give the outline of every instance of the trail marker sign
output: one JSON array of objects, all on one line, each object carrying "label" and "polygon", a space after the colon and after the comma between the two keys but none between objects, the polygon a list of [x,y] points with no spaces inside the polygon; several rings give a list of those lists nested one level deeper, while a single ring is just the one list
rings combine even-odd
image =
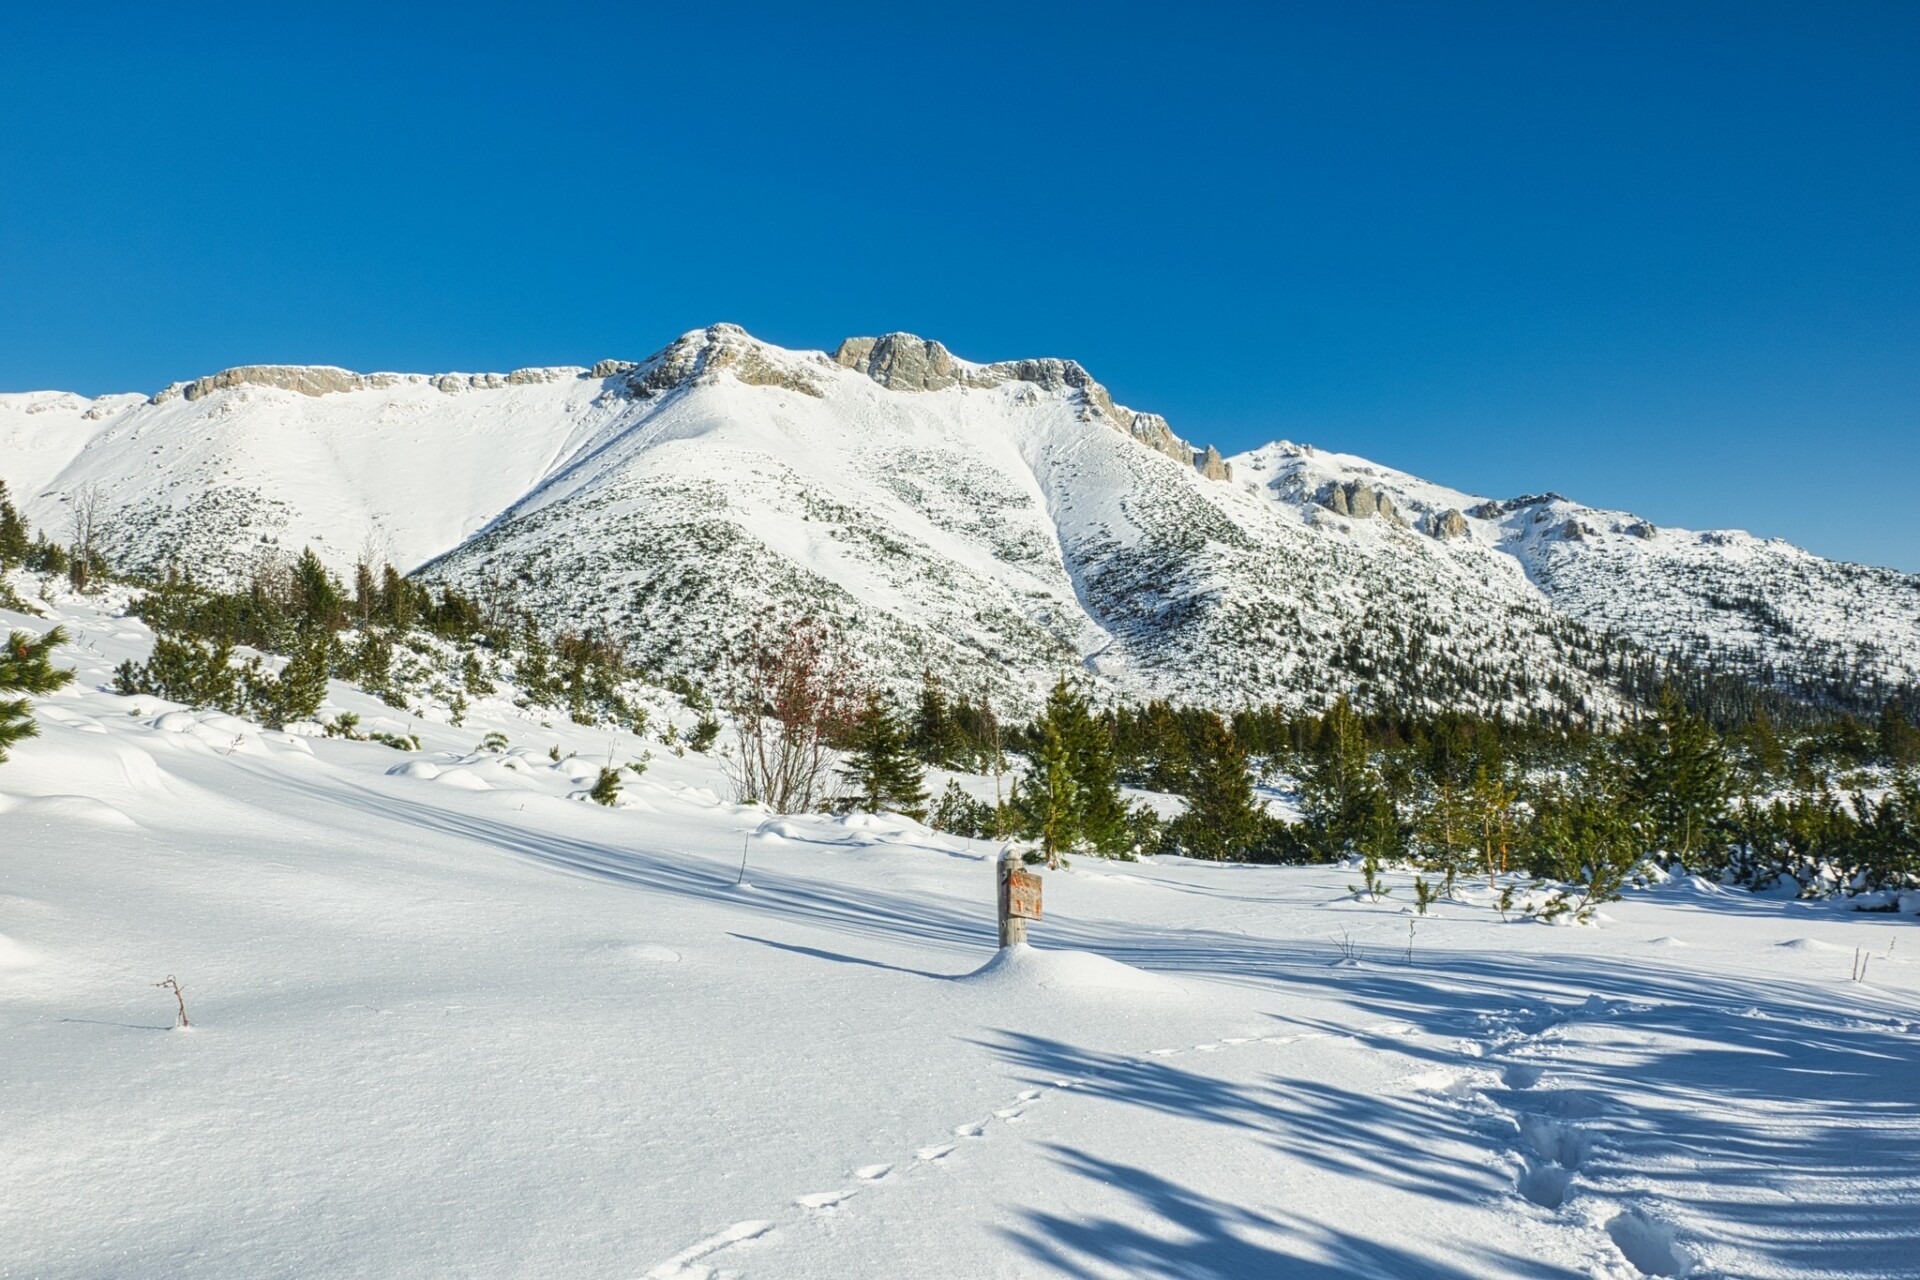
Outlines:
[{"label": "trail marker sign", "polygon": [[1024,944],[1026,940],[1027,921],[1041,919],[1042,877],[1023,869],[1020,854],[1010,847],[1003,851],[997,865],[997,912],[999,928],[999,946],[1004,947]]},{"label": "trail marker sign", "polygon": [[1031,920],[1042,919],[1042,877],[1021,869],[1012,869],[1009,873],[1007,884],[1007,913],[1011,916]]}]

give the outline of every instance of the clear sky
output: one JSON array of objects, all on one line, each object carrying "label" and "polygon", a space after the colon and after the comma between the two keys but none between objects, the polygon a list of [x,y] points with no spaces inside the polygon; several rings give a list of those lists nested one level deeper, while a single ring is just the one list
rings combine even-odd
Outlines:
[{"label": "clear sky", "polygon": [[1687,527],[1743,527],[1836,556],[1920,571],[1920,4],[1910,0],[1258,4],[1254,5],[583,5],[10,5],[0,17],[0,389],[144,390],[244,362],[332,363],[360,369],[487,370],[650,354],[684,330],[727,319],[781,345],[829,348],[845,335],[910,329],[972,358],[1077,357],[1128,404],[1165,413],[1182,434],[1235,451],[1278,437],[1311,441],[1496,497],[1547,489]]}]

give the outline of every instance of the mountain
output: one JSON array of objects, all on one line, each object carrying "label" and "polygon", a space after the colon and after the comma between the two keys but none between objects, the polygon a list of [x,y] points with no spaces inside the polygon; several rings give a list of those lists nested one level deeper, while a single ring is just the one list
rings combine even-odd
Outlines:
[{"label": "mountain", "polygon": [[932,668],[955,687],[1025,702],[1062,672],[1081,670],[1120,695],[1313,706],[1344,690],[1369,705],[1610,716],[1623,708],[1622,671],[1647,655],[1678,656],[1809,698],[1861,706],[1920,680],[1920,577],[1825,560],[1775,540],[1667,529],[1551,495],[1496,501],[1443,488],[1357,458],[1281,442],[1230,458],[1180,439],[1162,417],[1121,407],[1077,362],[1053,359],[976,364],[911,334],[846,340],[835,353],[786,351],[722,324],[688,333],[649,360],[489,374],[361,374],[330,368],[255,365],[168,387],[154,396],[0,395],[0,467],[36,523],[60,530],[73,495],[88,494],[109,513],[107,546],[123,563],[229,581],[308,544],[343,572],[359,559],[388,560],[478,594],[512,594],[557,629],[604,629],[649,669],[700,677],[759,620],[814,614],[842,628],[873,673],[904,689]]}]

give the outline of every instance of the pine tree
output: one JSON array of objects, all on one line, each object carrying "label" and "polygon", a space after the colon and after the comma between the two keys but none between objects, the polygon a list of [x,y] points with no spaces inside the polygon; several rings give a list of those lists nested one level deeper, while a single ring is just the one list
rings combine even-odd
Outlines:
[{"label": "pine tree", "polygon": [[278,729],[289,723],[315,719],[327,695],[333,647],[331,632],[316,626],[301,632],[286,665],[277,677],[256,678],[248,681],[248,694],[255,713],[266,727]]},{"label": "pine tree", "polygon": [[994,836],[995,815],[993,807],[968,795],[956,782],[950,780],[926,821],[936,830],[969,838],[985,839]]},{"label": "pine tree", "polygon": [[1071,683],[1062,677],[1051,692],[1035,729],[1055,735],[1064,755],[1073,798],[1069,826],[1071,835],[1062,848],[1086,846],[1108,854],[1126,851],[1129,841],[1129,820],[1120,790],[1112,733],[1106,724],[1092,716],[1084,698]]},{"label": "pine tree", "polygon": [[73,679],[73,671],[52,668],[50,661],[52,649],[68,640],[65,630],[56,627],[38,638],[25,631],[11,631],[4,651],[0,651],[0,763],[8,759],[8,748],[14,743],[37,735],[38,727],[31,717],[31,704],[27,695],[41,696],[54,692]]},{"label": "pine tree", "polygon": [[1725,814],[1729,792],[1727,762],[1720,741],[1705,720],[1686,711],[1672,685],[1661,689],[1655,720],[1636,735],[1628,747],[1633,766],[1629,788],[1646,813],[1654,839],[1664,851],[1677,856],[1684,863],[1695,852],[1708,846],[1715,837],[1714,824]]},{"label": "pine tree", "polygon": [[464,691],[476,697],[486,696],[495,692],[496,687],[494,682],[488,675],[477,653],[469,649],[463,656],[461,662],[461,678]]},{"label": "pine tree", "polygon": [[152,654],[146,663],[123,662],[115,673],[115,691],[128,695],[145,693],[198,708],[210,707],[235,715],[245,711],[240,672],[231,665],[232,644],[224,639],[205,641],[162,633],[157,634]]},{"label": "pine tree", "polygon": [[885,700],[878,693],[869,693],[850,734],[850,751],[839,769],[854,789],[849,802],[856,809],[868,812],[895,811],[919,819],[925,811],[924,773],[909,746],[907,733]]},{"label": "pine tree", "polygon": [[952,767],[967,754],[967,744],[937,676],[929,669],[925,669],[923,677],[919,706],[913,729],[912,744],[920,760],[926,764],[946,768]]},{"label": "pine tree", "polygon": [[1913,725],[1898,702],[1890,700],[1883,706],[1877,730],[1879,751],[1889,764],[1899,767],[1920,762],[1920,730]]},{"label": "pine tree", "polygon": [[1372,761],[1364,724],[1343,695],[1329,709],[1316,727],[1317,745],[1301,780],[1301,805],[1310,845],[1321,857],[1331,859],[1357,854],[1374,861],[1403,852],[1396,810]]},{"label": "pine tree", "polygon": [[612,767],[601,767],[596,782],[589,792],[589,796],[594,802],[604,806],[613,807],[617,802],[620,790],[619,770]]},{"label": "pine tree", "polygon": [[1483,763],[1477,768],[1466,798],[1474,838],[1478,844],[1491,888],[1499,875],[1507,871],[1515,834],[1517,791],[1507,780],[1499,766]]},{"label": "pine tree", "polygon": [[1220,860],[1245,855],[1260,842],[1267,819],[1266,811],[1255,802],[1246,749],[1217,715],[1205,716],[1191,750],[1192,766],[1185,789],[1189,809],[1172,824],[1171,837],[1193,856]]},{"label": "pine tree", "polygon": [[311,547],[304,549],[293,570],[291,586],[293,609],[307,628],[339,629],[345,623],[345,604],[340,589]]},{"label": "pine tree", "polygon": [[18,567],[25,562],[32,548],[27,524],[12,504],[5,482],[0,479],[0,574]]},{"label": "pine tree", "polygon": [[1443,875],[1442,895],[1452,897],[1459,873],[1463,870],[1472,851],[1473,812],[1470,791],[1443,773],[1435,782],[1417,814],[1416,827],[1426,869]]},{"label": "pine tree", "polygon": [[11,695],[47,695],[74,677],[73,673],[56,670],[50,661],[54,647],[68,643],[65,629],[55,628],[37,639],[27,631],[12,631],[0,656],[0,762],[4,762],[9,747],[37,734],[41,727],[33,721],[33,703],[25,697],[5,697]]},{"label": "pine tree", "polygon": [[1037,840],[1050,868],[1058,867],[1060,854],[1078,843],[1078,798],[1069,749],[1054,724],[1043,721],[1039,727],[1040,743],[1029,753],[1029,769],[1017,782],[1011,803],[1022,836]]}]

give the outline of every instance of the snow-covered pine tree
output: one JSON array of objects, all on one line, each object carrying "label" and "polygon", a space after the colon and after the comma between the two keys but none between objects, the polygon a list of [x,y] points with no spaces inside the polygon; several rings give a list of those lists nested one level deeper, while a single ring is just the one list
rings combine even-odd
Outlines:
[{"label": "snow-covered pine tree", "polygon": [[924,772],[909,743],[907,732],[882,696],[870,692],[854,723],[850,737],[850,749],[839,770],[853,790],[847,801],[853,808],[869,812],[896,811],[918,819],[925,813]]},{"label": "snow-covered pine tree", "polygon": [[38,727],[32,718],[29,695],[39,696],[52,693],[72,680],[73,671],[53,668],[50,661],[51,650],[68,639],[63,629],[56,627],[37,638],[25,631],[11,631],[5,650],[0,650],[0,763],[8,759],[8,748],[16,742],[37,735]]}]

